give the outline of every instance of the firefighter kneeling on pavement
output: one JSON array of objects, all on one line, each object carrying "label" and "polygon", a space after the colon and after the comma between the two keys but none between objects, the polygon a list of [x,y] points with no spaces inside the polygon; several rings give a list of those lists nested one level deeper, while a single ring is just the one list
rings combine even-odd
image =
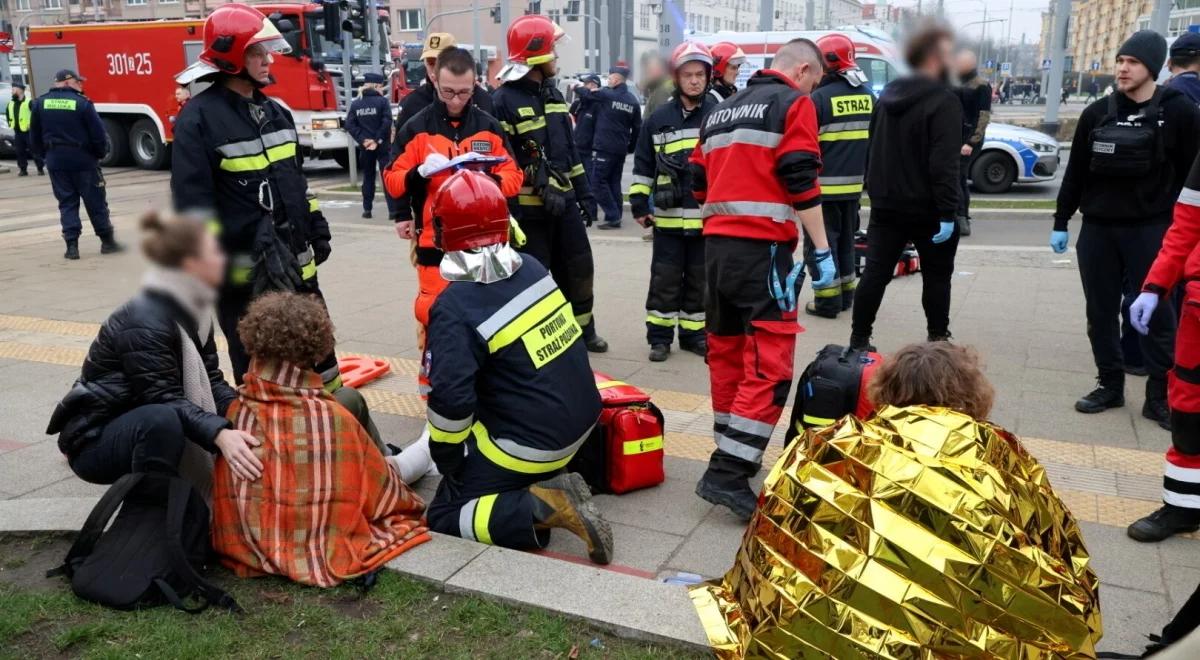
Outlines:
[{"label": "firefighter kneeling on pavement", "polygon": [[[653,228],[654,237],[649,290],[646,306],[647,340],[651,347],[649,361],[660,362],[668,358],[678,328],[680,347],[702,356],[707,354],[704,307],[705,267],[703,221],[699,204],[692,194],[688,158],[698,141],[704,119],[718,102],[706,92],[712,72],[712,56],[704,45],[686,41],[675,49],[670,64],[676,90],[670,101],[655,111],[644,124],[636,146],[633,179],[629,194],[632,213],[640,225]],[[649,204],[653,195],[653,212]]]},{"label": "firefighter kneeling on pavement", "polygon": [[612,533],[590,500],[590,491],[580,474],[560,472],[591,433],[602,408],[580,329],[569,303],[545,268],[536,259],[524,258],[509,245],[509,212],[505,197],[491,178],[479,172],[459,171],[434,192],[430,213],[436,246],[445,252],[439,272],[450,283],[433,304],[424,362],[431,383],[427,412],[431,454],[443,478],[427,513],[430,529],[485,543],[520,549],[546,547],[552,527],[564,528],[585,540],[592,561],[606,565],[612,558]]},{"label": "firefighter kneeling on pavement", "polygon": [[[834,319],[852,307],[856,285],[855,234],[859,226],[859,204],[864,185],[870,122],[875,99],[867,84],[867,78],[854,60],[855,46],[849,38],[841,34],[831,34],[815,42],[821,50],[826,73],[810,97],[816,109],[822,166],[820,182],[825,232],[839,277],[827,287],[813,287],[814,300],[804,308],[808,314]],[[815,248],[806,236],[804,252],[809,253]]]}]

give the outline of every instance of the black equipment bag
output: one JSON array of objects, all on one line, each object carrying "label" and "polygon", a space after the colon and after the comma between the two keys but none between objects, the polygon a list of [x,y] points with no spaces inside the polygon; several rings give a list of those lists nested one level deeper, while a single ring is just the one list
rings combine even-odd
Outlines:
[{"label": "black equipment bag", "polygon": [[865,388],[873,371],[882,361],[878,353],[856,350],[831,343],[821,349],[814,360],[803,371],[797,383],[791,419],[785,433],[785,446],[789,445],[807,429],[826,426],[851,413],[861,418],[870,413],[872,407],[865,394]]},{"label": "black equipment bag", "polygon": [[1147,176],[1164,158],[1164,149],[1158,124],[1161,112],[1159,103],[1162,95],[1162,88],[1158,88],[1142,112],[1144,126],[1122,125],[1118,113],[1116,93],[1108,95],[1108,112],[1097,127],[1090,132],[1091,152],[1090,172],[1110,176],[1133,177]]},{"label": "black equipment bag", "polygon": [[[195,614],[213,605],[239,613],[244,611],[229,594],[205,580],[200,574],[210,553],[209,510],[203,499],[187,480],[167,473],[148,472],[127,474],[110,487],[93,509],[61,566],[48,572],[47,577],[63,574],[69,576],[73,592],[80,598],[117,609],[129,610],[169,603],[182,611]],[[184,602],[189,598],[197,599],[194,606]]]}]

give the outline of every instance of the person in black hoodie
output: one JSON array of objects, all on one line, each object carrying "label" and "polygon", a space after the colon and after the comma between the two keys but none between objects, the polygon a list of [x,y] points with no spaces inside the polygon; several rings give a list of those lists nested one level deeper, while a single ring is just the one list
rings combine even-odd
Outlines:
[{"label": "person in black hoodie", "polygon": [[850,345],[856,349],[868,348],[877,312],[898,260],[908,243],[913,242],[921,255],[923,285],[922,302],[926,316],[929,341],[948,340],[951,279],[959,236],[956,218],[959,202],[959,156],[962,143],[962,104],[947,83],[952,64],[953,35],[947,27],[933,23],[915,33],[906,46],[906,59],[914,74],[888,83],[877,102],[871,119],[866,184],[871,203],[866,264],[855,297]]},{"label": "person in black hoodie", "polygon": [[[1077,401],[1074,408],[1081,413],[1096,413],[1124,405],[1124,368],[1120,340],[1121,305],[1127,287],[1143,282],[1172,220],[1172,210],[1200,146],[1200,111],[1184,94],[1155,82],[1168,53],[1165,38],[1150,30],[1141,30],[1130,37],[1118,51],[1116,59],[1116,92],[1089,105],[1080,115],[1057,203],[1050,243],[1055,253],[1067,252],[1069,220],[1077,209],[1082,211],[1083,221],[1076,247],[1086,304],[1088,335],[1098,373],[1098,387]],[[1176,313],[1168,305],[1150,322],[1148,335],[1139,338],[1148,377],[1142,415],[1169,429],[1166,374],[1172,365]]]}]

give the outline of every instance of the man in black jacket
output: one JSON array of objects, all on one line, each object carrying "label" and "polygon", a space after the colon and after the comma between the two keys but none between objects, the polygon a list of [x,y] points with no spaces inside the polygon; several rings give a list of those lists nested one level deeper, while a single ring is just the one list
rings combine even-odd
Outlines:
[{"label": "man in black jacket", "polygon": [[[1119,330],[1122,298],[1128,286],[1137,287],[1144,280],[1172,220],[1173,207],[1200,146],[1200,111],[1186,96],[1173,89],[1157,86],[1155,80],[1168,54],[1164,37],[1145,29],[1132,35],[1117,52],[1116,92],[1089,105],[1080,116],[1058,198],[1050,244],[1056,253],[1067,252],[1069,220],[1077,209],[1082,211],[1083,222],[1076,248],[1086,304],[1088,335],[1098,372],[1099,386],[1075,403],[1076,411],[1093,414],[1124,405],[1124,372]],[[1148,377],[1143,415],[1166,428],[1170,425],[1166,375],[1173,363],[1175,312],[1167,305],[1150,322],[1148,336],[1139,337]]]},{"label": "man in black jacket", "polygon": [[850,346],[859,349],[868,347],[876,315],[898,259],[909,242],[914,243],[922,259],[923,301],[929,341],[948,340],[951,281],[959,235],[955,218],[959,203],[959,156],[961,144],[962,105],[946,82],[951,65],[952,33],[946,28],[935,25],[916,32],[906,47],[906,59],[914,74],[894,81],[886,86],[872,113],[866,182],[871,204],[866,265],[856,293]]},{"label": "man in black jacket", "polygon": [[959,177],[960,189],[960,200],[957,220],[961,236],[970,236],[971,230],[969,207],[970,203],[970,194],[968,180],[971,166],[977,157],[985,139],[986,129],[990,121],[992,98],[992,89],[990,83],[978,73],[976,54],[967,49],[962,49],[957,56],[957,72],[961,82],[956,91],[962,104],[962,140]]}]

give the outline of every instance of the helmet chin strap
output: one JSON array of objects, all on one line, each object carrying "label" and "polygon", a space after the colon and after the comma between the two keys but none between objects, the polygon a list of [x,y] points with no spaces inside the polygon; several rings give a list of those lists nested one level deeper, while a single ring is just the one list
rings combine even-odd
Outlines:
[{"label": "helmet chin strap", "polygon": [[249,75],[243,67],[243,70],[234,76],[243,79],[249,82],[257,89],[262,89],[269,85],[274,84],[276,80],[273,75],[268,74],[268,80],[266,82],[262,82]]}]

